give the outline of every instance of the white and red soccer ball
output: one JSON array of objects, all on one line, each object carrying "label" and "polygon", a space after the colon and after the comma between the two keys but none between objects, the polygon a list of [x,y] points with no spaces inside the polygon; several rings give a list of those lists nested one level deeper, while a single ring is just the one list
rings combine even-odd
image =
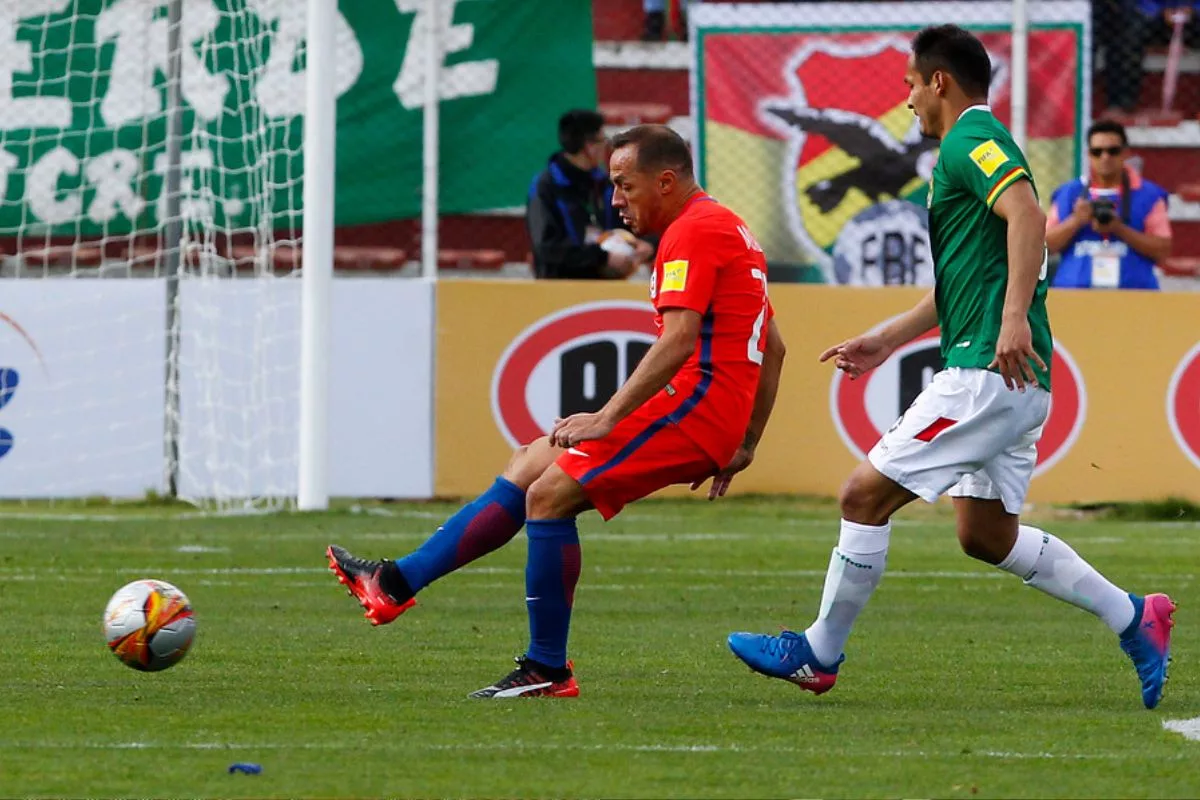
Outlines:
[{"label": "white and red soccer ball", "polygon": [[126,584],[112,596],[105,610],[103,625],[106,642],[117,658],[130,667],[143,671],[160,671],[176,664],[186,655],[194,638],[196,626],[192,607],[186,595],[175,586],[161,580],[145,579]]}]

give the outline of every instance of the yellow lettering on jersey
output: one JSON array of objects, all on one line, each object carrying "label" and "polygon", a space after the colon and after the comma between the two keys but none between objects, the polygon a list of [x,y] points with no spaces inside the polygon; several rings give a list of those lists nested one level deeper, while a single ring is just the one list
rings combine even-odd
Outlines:
[{"label": "yellow lettering on jersey", "polygon": [[985,176],[990,178],[1001,166],[1009,160],[994,140],[988,140],[971,151],[970,156],[976,165]]},{"label": "yellow lettering on jersey", "polygon": [[663,277],[661,287],[661,292],[684,291],[686,285],[689,261],[685,260],[677,260],[664,263],[663,268]]}]

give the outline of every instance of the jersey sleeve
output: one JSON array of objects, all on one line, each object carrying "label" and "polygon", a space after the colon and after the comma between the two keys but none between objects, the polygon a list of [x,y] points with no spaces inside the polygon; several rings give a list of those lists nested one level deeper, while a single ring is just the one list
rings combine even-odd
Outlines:
[{"label": "jersey sleeve", "polygon": [[959,139],[947,154],[949,171],[960,181],[971,194],[991,208],[1007,188],[1022,179],[1032,180],[1013,144],[1001,138],[988,137],[984,132],[970,132]]},{"label": "jersey sleeve", "polygon": [[1166,200],[1160,197],[1155,202],[1145,220],[1144,227],[1144,232],[1150,235],[1171,238],[1172,234]]},{"label": "jersey sleeve", "polygon": [[711,304],[720,260],[721,243],[719,233],[703,225],[677,225],[669,231],[660,244],[660,257],[662,261],[662,277],[655,303],[657,309],[684,308],[704,314]]},{"label": "jersey sleeve", "polygon": [[1058,214],[1057,204],[1052,203],[1046,215],[1046,228],[1047,232],[1054,227],[1058,225],[1061,221]]}]

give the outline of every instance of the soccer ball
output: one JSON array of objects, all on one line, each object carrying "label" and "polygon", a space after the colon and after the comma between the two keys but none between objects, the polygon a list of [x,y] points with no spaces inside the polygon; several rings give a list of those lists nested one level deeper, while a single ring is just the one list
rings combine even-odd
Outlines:
[{"label": "soccer ball", "polygon": [[195,621],[190,601],[177,587],[163,581],[147,579],[126,584],[112,596],[105,610],[103,625],[106,642],[117,658],[130,667],[143,671],[161,671],[177,663],[187,654],[195,633]]}]

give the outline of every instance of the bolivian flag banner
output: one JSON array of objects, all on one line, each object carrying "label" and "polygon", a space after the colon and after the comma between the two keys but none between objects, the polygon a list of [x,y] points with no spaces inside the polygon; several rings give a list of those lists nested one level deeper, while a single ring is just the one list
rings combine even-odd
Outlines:
[{"label": "bolivian flag banner", "polygon": [[[705,188],[746,220],[772,262],[817,266],[826,282],[854,284],[929,283],[932,273],[927,239],[925,198],[939,143],[922,136],[907,102],[908,88],[904,80],[913,35],[924,26],[954,21],[979,36],[994,65],[988,103],[1001,122],[1013,127],[1014,81],[1023,70],[1014,62],[1011,3],[985,1],[749,4],[692,4],[692,101],[698,166]],[[1084,134],[1090,114],[1090,13],[1086,1],[1045,0],[1029,4],[1025,151],[1044,207],[1056,187],[1081,173]]]}]

